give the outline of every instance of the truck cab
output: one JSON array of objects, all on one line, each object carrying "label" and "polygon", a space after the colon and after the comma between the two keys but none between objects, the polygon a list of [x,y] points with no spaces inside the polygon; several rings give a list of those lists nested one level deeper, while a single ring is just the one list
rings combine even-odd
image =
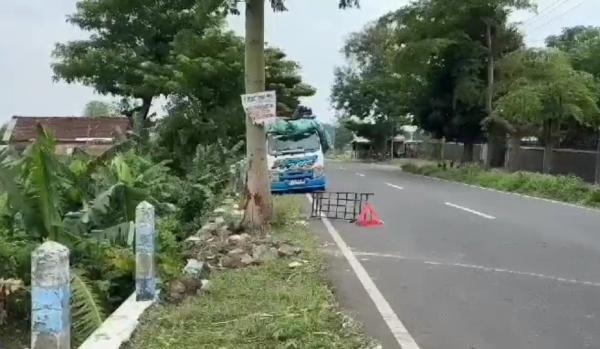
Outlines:
[{"label": "truck cab", "polygon": [[[326,187],[326,180],[324,164],[323,140],[324,132],[319,132],[318,125],[315,120],[315,127],[305,127],[306,123],[302,124],[299,132],[267,132],[268,163],[270,174],[272,192],[279,193],[302,191],[324,191]],[[281,121],[292,124],[284,125],[285,130],[295,130],[294,121]]]}]

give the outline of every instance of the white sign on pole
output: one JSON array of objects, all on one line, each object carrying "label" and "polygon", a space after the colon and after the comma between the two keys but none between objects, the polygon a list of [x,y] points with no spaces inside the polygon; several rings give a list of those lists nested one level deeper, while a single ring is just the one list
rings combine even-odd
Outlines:
[{"label": "white sign on pole", "polygon": [[276,91],[266,91],[264,92],[241,95],[243,108],[248,116],[252,119],[255,124],[266,124],[275,121],[276,117]]}]

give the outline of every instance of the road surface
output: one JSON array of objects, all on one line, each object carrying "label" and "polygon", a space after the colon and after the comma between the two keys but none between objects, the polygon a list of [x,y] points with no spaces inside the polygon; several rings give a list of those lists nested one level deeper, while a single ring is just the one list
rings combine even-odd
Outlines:
[{"label": "road surface", "polygon": [[[330,162],[327,168],[331,191],[355,191],[376,193],[373,203],[385,222],[384,227],[367,229],[339,221],[332,221],[333,225],[421,349],[518,349],[522,348],[557,349],[600,348],[600,211],[591,210],[439,181],[403,173],[391,166]],[[348,274],[337,273],[335,283],[342,297],[342,303],[355,311],[371,333],[381,338],[385,348],[398,347],[361,284],[347,279],[351,270],[347,265],[338,267]]]}]

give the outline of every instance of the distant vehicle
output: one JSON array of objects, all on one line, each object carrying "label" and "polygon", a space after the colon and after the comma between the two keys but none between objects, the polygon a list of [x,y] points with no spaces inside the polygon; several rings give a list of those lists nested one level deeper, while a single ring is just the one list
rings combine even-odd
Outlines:
[{"label": "distant vehicle", "polygon": [[325,159],[324,154],[329,148],[329,139],[322,125],[312,116],[308,117],[304,116],[297,119],[279,119],[267,128],[268,163],[270,174],[272,193],[282,193],[300,191],[325,191],[327,184],[325,170]]}]

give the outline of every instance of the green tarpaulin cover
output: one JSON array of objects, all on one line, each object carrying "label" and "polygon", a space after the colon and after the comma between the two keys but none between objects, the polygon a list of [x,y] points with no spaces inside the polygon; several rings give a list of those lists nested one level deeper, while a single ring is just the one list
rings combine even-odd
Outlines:
[{"label": "green tarpaulin cover", "polygon": [[312,118],[302,118],[304,119],[287,120],[279,119],[267,127],[267,133],[274,136],[280,136],[285,139],[300,140],[316,132],[319,136],[323,152],[327,152],[330,147],[330,142],[327,133],[321,124],[316,120]]}]

